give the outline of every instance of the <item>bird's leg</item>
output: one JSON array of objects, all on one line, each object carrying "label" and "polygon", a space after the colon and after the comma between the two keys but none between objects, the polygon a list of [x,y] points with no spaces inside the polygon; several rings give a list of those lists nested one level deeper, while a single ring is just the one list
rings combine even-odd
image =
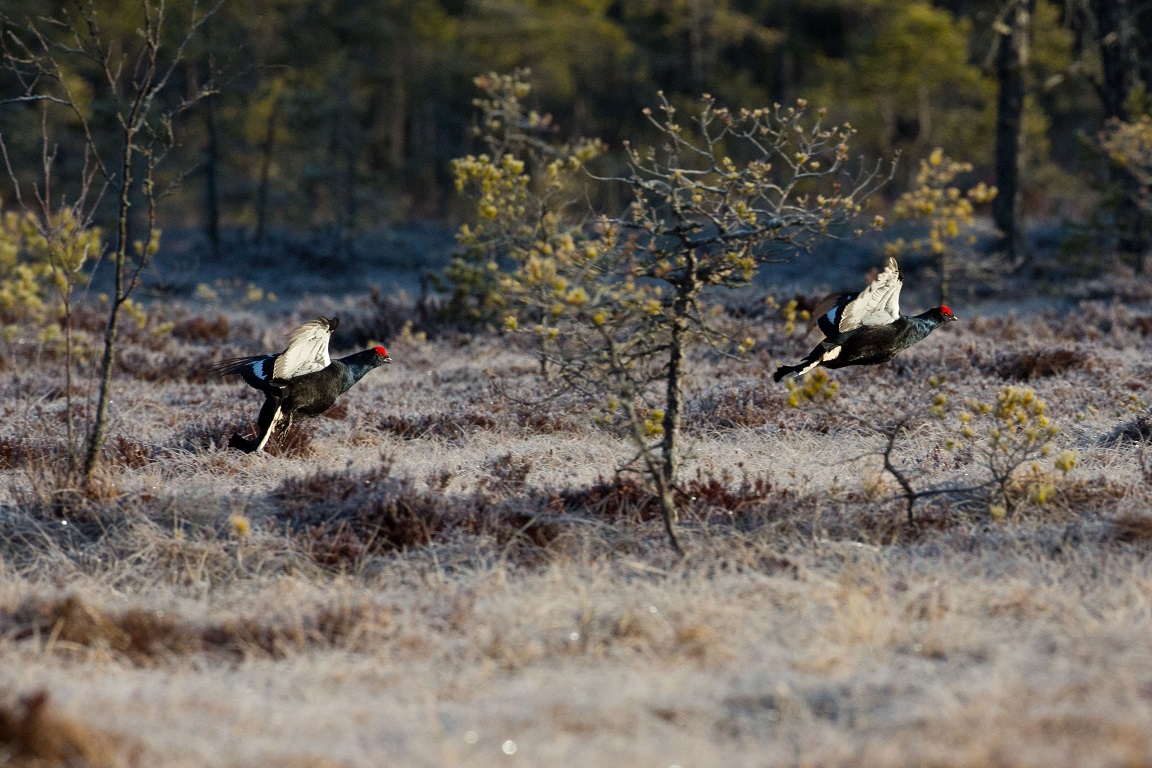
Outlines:
[{"label": "bird's leg", "polygon": [[277,443],[282,444],[292,425],[293,421],[293,414],[290,412],[283,415],[284,421],[278,430]]},{"label": "bird's leg", "polygon": [[282,398],[283,387],[277,387],[266,392],[266,399],[258,416],[255,436],[251,439],[245,438],[238,434],[233,434],[229,441],[229,447],[237,449],[247,453],[253,453],[264,447],[270,430],[274,427],[278,415]]},{"label": "bird's leg", "polygon": [[820,342],[799,364],[779,367],[773,375],[774,381],[778,382],[790,374],[801,376],[825,361],[834,359],[839,353],[835,347],[825,349],[825,342]]},{"label": "bird's leg", "polygon": [[[272,424],[271,428],[275,433],[275,438],[278,445],[282,443],[284,438],[291,426],[292,422],[292,414],[280,412],[277,415],[277,420]],[[268,383],[268,397],[275,400],[278,409],[287,395],[287,385],[279,381],[273,381]],[[286,422],[281,421],[286,418]]]},{"label": "bird's leg", "polygon": [[264,447],[274,431],[281,416],[281,407],[282,397],[270,393],[267,398],[261,410],[258,421],[258,429],[256,437],[253,442],[255,447],[249,452],[258,451]]}]

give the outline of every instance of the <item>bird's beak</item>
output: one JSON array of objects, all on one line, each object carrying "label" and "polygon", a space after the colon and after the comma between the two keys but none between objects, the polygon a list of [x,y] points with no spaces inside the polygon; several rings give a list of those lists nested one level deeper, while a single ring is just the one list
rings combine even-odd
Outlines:
[{"label": "bird's beak", "polygon": [[953,322],[958,320],[958,319],[954,314],[949,316],[948,320],[950,321],[948,322]]},{"label": "bird's beak", "polygon": [[390,356],[385,356],[381,362],[383,364],[389,364],[393,361],[392,360]]}]

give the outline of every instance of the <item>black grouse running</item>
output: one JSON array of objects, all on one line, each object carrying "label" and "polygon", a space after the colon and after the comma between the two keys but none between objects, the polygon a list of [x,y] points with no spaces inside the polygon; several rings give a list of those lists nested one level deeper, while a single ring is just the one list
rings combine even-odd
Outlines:
[{"label": "black grouse running", "polygon": [[868,287],[858,293],[833,294],[820,302],[815,309],[813,326],[819,327],[826,338],[797,365],[779,367],[772,377],[776,382],[791,374],[803,375],[819,365],[834,369],[854,365],[872,365],[890,361],[901,351],[924,339],[940,325],[956,320],[950,309],[942,305],[915,316],[904,316],[899,313],[899,297],[903,279],[895,258],[889,257],[885,268]]},{"label": "black grouse running", "polygon": [[252,387],[265,393],[266,399],[258,417],[257,434],[252,440],[233,434],[228,446],[250,453],[263,449],[282,419],[287,419],[282,431],[289,429],[294,415],[316,416],[330,408],[338,398],[372,369],[392,361],[382,345],[335,360],[330,359],[328,347],[332,333],[338,326],[338,318],[321,317],[297,328],[291,333],[288,347],[280,354],[260,355],[226,360],[212,366],[209,371],[218,376],[239,375]]}]

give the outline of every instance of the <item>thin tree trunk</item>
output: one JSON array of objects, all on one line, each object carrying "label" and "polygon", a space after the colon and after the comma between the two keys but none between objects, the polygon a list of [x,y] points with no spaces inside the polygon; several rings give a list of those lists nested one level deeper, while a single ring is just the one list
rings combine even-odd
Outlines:
[{"label": "thin tree trunk", "polygon": [[1025,93],[1024,68],[1027,62],[1029,29],[1035,0],[1013,0],[1007,11],[1003,25],[997,28],[996,74],[999,85],[997,104],[995,170],[998,193],[993,202],[993,216],[1000,233],[1000,246],[1013,265],[1020,265],[1027,260],[1026,243],[1022,209],[1022,192],[1020,184],[1020,157]]},{"label": "thin tree trunk", "polygon": [[1116,118],[1123,121],[1129,120],[1127,100],[1135,81],[1135,70],[1133,52],[1132,12],[1127,0],[1091,0],[1090,7],[1095,19],[1103,80],[1100,92],[1106,118]]},{"label": "thin tree trunk", "polygon": [[219,132],[212,100],[205,103],[204,116],[207,133],[207,142],[205,150],[205,226],[213,258],[218,260],[221,256],[220,239],[219,172]]},{"label": "thin tree trunk", "polygon": [[677,286],[677,294],[670,308],[672,313],[670,332],[669,358],[666,376],[666,408],[663,420],[664,435],[661,448],[663,456],[663,476],[670,487],[675,487],[678,470],[679,439],[682,415],[682,383],[684,368],[684,354],[689,314],[700,290],[697,276],[698,260],[695,252],[689,245],[685,257],[684,273]]},{"label": "thin tree trunk", "polygon": [[[770,77],[769,94],[772,101],[783,104],[793,100],[797,78],[795,53],[786,41],[776,46],[773,56],[774,64]],[[778,7],[781,29],[794,29],[794,10],[791,3],[780,3]]]},{"label": "thin tree trunk", "polygon": [[539,362],[540,376],[545,383],[551,383],[551,373],[548,362],[548,339],[545,337],[542,338],[539,353]]},{"label": "thin tree trunk", "polygon": [[688,42],[688,81],[690,90],[697,94],[706,87],[706,56],[704,39],[706,22],[701,6],[701,0],[689,0],[689,23],[687,32]]},{"label": "thin tree trunk", "polygon": [[672,321],[669,357],[666,378],[666,408],[663,419],[663,439],[661,444],[662,462],[662,476],[669,486],[675,485],[679,467],[679,436],[682,414],[682,384],[684,357],[684,322],[682,317],[677,316]]},{"label": "thin tree trunk", "polygon": [[690,250],[686,257],[685,274],[679,286],[678,294],[671,307],[672,316],[670,329],[669,354],[666,376],[665,410],[662,423],[663,433],[661,444],[661,466],[656,481],[666,528],[671,544],[678,554],[683,554],[675,532],[675,526],[678,522],[678,511],[674,496],[679,469],[680,438],[683,404],[683,382],[688,314],[699,290],[696,278],[697,261],[695,253]]},{"label": "thin tree trunk", "polygon": [[390,87],[388,131],[388,161],[393,171],[398,171],[403,168],[406,158],[407,144],[406,137],[408,120],[406,80],[404,70],[403,59],[397,50],[392,61],[392,67]]},{"label": "thin tree trunk", "polygon": [[892,154],[898,131],[895,105],[889,96],[880,96],[877,105],[883,130],[881,136],[883,154]]},{"label": "thin tree trunk", "polygon": [[72,323],[71,285],[74,275],[69,275],[66,279],[68,280],[67,295],[63,300],[64,316],[65,352],[65,389],[66,427],[68,470],[70,475],[74,474],[77,468],[77,455],[75,439],[74,412],[72,389],[73,348]]},{"label": "thin tree trunk", "polygon": [[657,497],[660,504],[665,530],[672,548],[680,557],[685,554],[680,544],[676,531],[678,515],[673,489],[673,484],[667,481],[664,474],[665,467],[660,464],[648,445],[641,420],[637,416],[635,405],[635,395],[630,392],[621,392],[621,400],[633,433],[633,438],[638,446],[649,473],[656,487]]},{"label": "thin tree trunk", "polygon": [[932,144],[932,118],[930,94],[926,84],[920,83],[917,87],[917,143],[922,147]]},{"label": "thin tree trunk", "polygon": [[[97,408],[87,446],[84,465],[84,474],[86,478],[91,477],[97,465],[105,438],[108,406],[115,355],[115,344],[118,328],[118,316],[122,302],[119,296],[123,272],[124,254],[118,251],[116,255],[117,296],[112,299],[104,339],[104,347],[101,362],[101,375],[98,392]],[[127,213],[126,209],[124,217],[126,223]]]},{"label": "thin tree trunk", "polygon": [[341,233],[341,248],[343,256],[348,257],[351,252],[351,242],[357,222],[357,187],[358,183],[357,154],[359,147],[359,122],[356,118],[351,86],[353,76],[350,71],[345,71],[343,88],[344,94],[342,113],[337,130],[337,145],[344,168],[343,179],[343,210],[340,216],[342,220]]},{"label": "thin tree trunk", "polygon": [[[111,303],[104,339],[104,347],[101,363],[101,375],[98,392],[97,408],[87,446],[84,467],[85,478],[91,477],[97,465],[106,435],[107,412],[115,357],[115,344],[118,328],[118,316],[122,301],[118,298],[114,298]],[[117,253],[117,276],[122,275],[122,255]]]},{"label": "thin tree trunk", "polygon": [[670,544],[677,555],[681,556],[685,554],[676,532],[677,510],[672,488],[661,475],[657,474],[656,481],[665,529]]},{"label": "thin tree trunk", "polygon": [[274,98],[269,114],[264,141],[261,147],[261,160],[257,193],[257,215],[255,236],[256,244],[261,247],[264,242],[267,220],[271,168],[274,152],[276,133],[276,122],[279,110],[279,98]]},{"label": "thin tree trunk", "polygon": [[[83,472],[85,479],[91,478],[97,466],[106,435],[108,406],[114,365],[119,312],[126,297],[124,291],[124,274],[129,238],[128,228],[135,134],[131,129],[125,129],[118,206],[118,240],[114,258],[114,292],[110,302],[108,319],[105,333],[96,411],[87,443]],[[126,125],[134,125],[143,99],[144,90],[141,90]]]},{"label": "thin tree trunk", "polygon": [[[620,400],[626,415],[633,439],[638,447],[648,473],[655,485],[667,536],[670,544],[677,555],[684,556],[684,551],[680,544],[676,533],[677,511],[672,484],[665,479],[666,464],[662,464],[651,448],[642,421],[638,416],[636,408],[636,395],[629,386],[619,391]],[[609,334],[604,337],[613,369],[618,372],[623,370],[615,344]]]},{"label": "thin tree trunk", "polygon": [[[1127,101],[1138,80],[1138,67],[1133,10],[1128,0],[1091,0],[1090,9],[1095,18],[1101,65],[1102,82],[1099,90],[1105,117],[1127,122],[1131,117]],[[1149,247],[1150,238],[1146,220],[1139,207],[1140,184],[1125,168],[1113,165],[1109,169],[1110,181],[1120,192],[1116,208],[1117,250],[1132,261],[1138,273],[1143,272],[1145,253]]]},{"label": "thin tree trunk", "polygon": [[939,266],[939,294],[940,304],[945,305],[950,304],[950,275],[951,265],[949,256],[946,248],[939,256],[938,262]]},{"label": "thin tree trunk", "polygon": [[356,229],[358,216],[357,191],[358,178],[356,148],[354,140],[351,136],[347,136],[346,144],[344,148],[345,174],[345,231],[349,238]]}]

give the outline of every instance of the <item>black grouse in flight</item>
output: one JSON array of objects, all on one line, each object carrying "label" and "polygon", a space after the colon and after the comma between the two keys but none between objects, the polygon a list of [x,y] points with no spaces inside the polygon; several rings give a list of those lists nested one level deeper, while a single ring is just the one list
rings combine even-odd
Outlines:
[{"label": "black grouse in flight", "polygon": [[852,365],[872,365],[890,361],[901,351],[924,339],[939,326],[957,319],[948,307],[942,305],[915,316],[900,315],[899,298],[903,277],[895,258],[889,257],[885,268],[868,287],[858,293],[833,294],[822,300],[813,311],[814,321],[826,338],[798,364],[779,367],[772,376],[777,382],[790,374],[802,375],[819,366],[835,369]]},{"label": "black grouse in flight", "polygon": [[239,375],[252,387],[265,393],[266,399],[258,418],[257,435],[251,440],[234,433],[228,446],[250,453],[263,449],[283,418],[287,420],[283,430],[290,428],[294,414],[316,416],[330,408],[338,398],[372,369],[392,361],[382,345],[335,360],[330,359],[328,348],[331,335],[338,325],[338,318],[321,317],[297,327],[291,334],[287,348],[282,353],[235,358],[223,361],[212,366],[209,371],[218,376]]}]

